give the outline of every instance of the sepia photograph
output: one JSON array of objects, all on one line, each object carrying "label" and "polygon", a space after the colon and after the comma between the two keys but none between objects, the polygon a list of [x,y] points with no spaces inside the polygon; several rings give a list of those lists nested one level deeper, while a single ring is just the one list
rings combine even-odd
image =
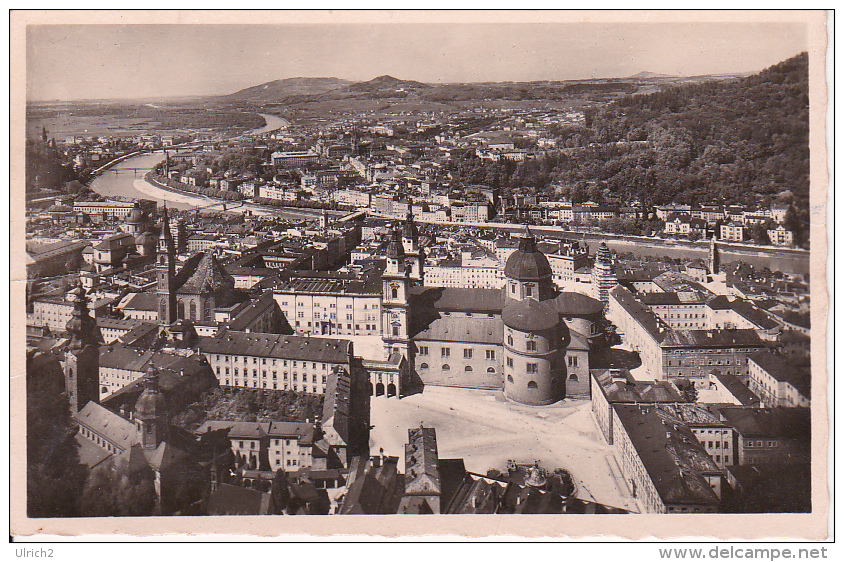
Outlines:
[{"label": "sepia photograph", "polygon": [[827,13],[823,11],[78,11],[11,11],[11,537],[104,535],[379,536],[702,538],[823,540],[830,536],[831,481],[828,253]]}]

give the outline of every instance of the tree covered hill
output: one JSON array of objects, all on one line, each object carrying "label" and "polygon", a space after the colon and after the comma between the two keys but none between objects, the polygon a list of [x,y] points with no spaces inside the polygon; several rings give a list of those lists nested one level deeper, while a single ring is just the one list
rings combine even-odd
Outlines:
[{"label": "tree covered hill", "polygon": [[808,55],[803,53],[755,75],[732,81],[716,81],[672,87],[650,94],[625,97],[586,114],[588,132],[601,148],[580,165],[568,169],[581,179],[605,181],[609,191],[623,198],[637,198],[656,204],[673,202],[684,203],[728,202],[747,203],[793,202],[799,210],[808,211],[809,179],[809,156]]}]

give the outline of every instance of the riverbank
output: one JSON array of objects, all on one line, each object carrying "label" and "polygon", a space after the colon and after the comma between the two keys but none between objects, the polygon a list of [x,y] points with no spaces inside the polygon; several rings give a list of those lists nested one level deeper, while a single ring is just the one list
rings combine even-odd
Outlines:
[{"label": "riverbank", "polygon": [[[610,249],[618,253],[629,253],[638,258],[655,257],[665,257],[685,259],[708,259],[709,241],[703,240],[695,242],[654,237],[622,235],[608,233],[575,231],[556,226],[531,226],[531,231],[538,235],[579,240],[588,245],[593,255],[598,243],[605,242]],[[718,246],[722,264],[741,261],[757,267],[792,274],[808,274],[810,270],[810,251],[803,249],[753,245],[719,241]],[[468,228],[489,229],[517,233],[524,229],[524,225],[504,223],[465,223],[422,221],[416,221],[432,225]]]},{"label": "riverbank", "polygon": [[169,190],[161,186],[151,183],[145,179],[140,178],[134,180],[134,188],[141,193],[148,195],[153,198],[163,200],[169,203],[179,203],[195,207],[207,206],[222,202],[198,195],[190,195]]},{"label": "riverbank", "polygon": [[207,212],[223,212],[222,205],[226,205],[226,212],[243,213],[249,211],[252,215],[277,217],[292,220],[310,220],[326,212],[332,215],[339,215],[338,211],[297,207],[278,207],[266,206],[248,202],[231,200],[224,200],[174,189],[164,185],[151,178],[137,179],[135,189],[158,199],[199,207],[209,208]]},{"label": "riverbank", "polygon": [[286,119],[274,115],[259,113],[259,115],[263,117],[265,121],[265,126],[248,132],[247,135],[257,135],[288,128],[290,126],[290,122]]}]

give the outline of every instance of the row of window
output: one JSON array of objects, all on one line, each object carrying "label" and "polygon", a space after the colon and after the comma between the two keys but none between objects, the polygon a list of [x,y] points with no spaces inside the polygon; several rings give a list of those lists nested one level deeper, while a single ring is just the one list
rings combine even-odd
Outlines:
[{"label": "row of window", "polygon": [[[300,391],[298,383],[293,383],[292,388],[286,381],[281,389],[277,381],[273,381],[271,386],[272,390],[291,390],[298,393]],[[302,393],[321,394],[322,387],[312,386],[309,391],[307,386],[303,384],[301,390]],[[259,388],[258,381],[254,381],[244,380],[242,385],[246,388]],[[240,386],[240,379],[234,379],[232,384],[230,384],[231,379],[226,378],[223,383],[224,386]],[[260,388],[267,390],[271,389],[270,388],[267,381],[262,381]]]},{"label": "row of window", "polygon": [[[379,305],[373,303],[371,307],[367,304],[363,304],[363,310],[378,310]],[[313,305],[314,308],[326,308],[316,301]],[[305,306],[305,302],[298,302],[296,307],[302,308]],[[353,304],[346,304],[345,309],[349,310],[353,309]],[[289,307],[288,301],[283,301],[281,304],[282,307]],[[334,303],[329,304],[329,308],[336,309],[336,304]]]},{"label": "row of window", "polygon": [[[258,365],[258,357],[252,357],[252,365]],[[222,360],[227,362],[231,361],[229,355],[224,355]],[[298,360],[292,360],[292,367],[297,367],[299,362]],[[221,355],[215,353],[215,361],[221,361]],[[234,356],[232,363],[239,363],[239,356]],[[261,365],[268,365],[266,358],[261,358]],[[288,366],[288,359],[282,359],[282,366]],[[327,370],[327,363],[320,363],[322,370]],[[306,361],[301,361],[302,368],[307,368],[308,362]],[[249,362],[248,357],[243,357],[243,363],[248,364]],[[271,365],[276,366],[277,359],[271,359]],[[312,368],[317,369],[317,362],[311,362]]]},{"label": "row of window", "polygon": [[[747,448],[761,448],[764,446],[762,440],[752,441],[748,440],[745,444]],[[768,448],[774,448],[779,446],[778,442],[769,440],[766,444]]]},{"label": "row of window", "polygon": [[[529,381],[527,384],[527,388],[532,389],[537,389],[538,387],[537,383],[534,381]],[[513,384],[514,384],[514,380],[512,376],[513,375],[508,375],[507,378],[508,383]]]},{"label": "row of window", "polygon": [[[421,363],[419,366],[420,370],[425,370],[429,369],[429,365],[426,363]],[[441,366],[441,370],[446,371],[450,371],[451,368],[449,364],[444,364]],[[473,367],[468,365],[464,367],[464,372],[473,372]],[[487,367],[487,373],[495,373],[496,369],[493,367]]]},{"label": "row of window", "polygon": [[[272,380],[278,380],[278,373],[274,370],[272,373]],[[294,382],[298,380],[298,373],[294,372],[292,375],[292,379]],[[322,385],[327,382],[327,377],[324,373],[321,378]],[[302,382],[307,382],[307,373],[302,373]],[[313,374],[311,378],[313,383],[317,383],[317,374]],[[253,369],[252,375],[253,379],[258,377],[257,370]],[[216,368],[216,373],[219,379],[221,369],[218,365]],[[240,374],[238,368],[234,368],[234,376],[238,376]],[[283,372],[283,379],[288,381],[288,372]],[[266,371],[262,371],[261,378],[265,378],[268,376]],[[229,367],[225,367],[225,375],[230,375]],[[244,369],[243,373],[245,377],[249,375],[248,369]]]}]

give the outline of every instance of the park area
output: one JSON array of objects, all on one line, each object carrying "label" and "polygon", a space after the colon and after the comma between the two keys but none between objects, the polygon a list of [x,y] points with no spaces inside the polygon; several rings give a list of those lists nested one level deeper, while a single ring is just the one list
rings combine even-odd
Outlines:
[{"label": "park area", "polygon": [[398,456],[402,467],[408,428],[423,426],[436,428],[439,458],[463,458],[467,471],[485,475],[491,468],[506,473],[508,461],[513,460],[520,464],[537,464],[550,471],[560,467],[570,472],[576,485],[575,497],[633,511],[640,511],[624,482],[612,449],[603,439],[594,421],[590,401],[563,401],[554,405],[539,407],[524,406],[504,400],[502,392],[428,386],[423,393],[401,398],[373,397],[371,403],[371,453],[376,456],[382,447],[385,455]]}]

